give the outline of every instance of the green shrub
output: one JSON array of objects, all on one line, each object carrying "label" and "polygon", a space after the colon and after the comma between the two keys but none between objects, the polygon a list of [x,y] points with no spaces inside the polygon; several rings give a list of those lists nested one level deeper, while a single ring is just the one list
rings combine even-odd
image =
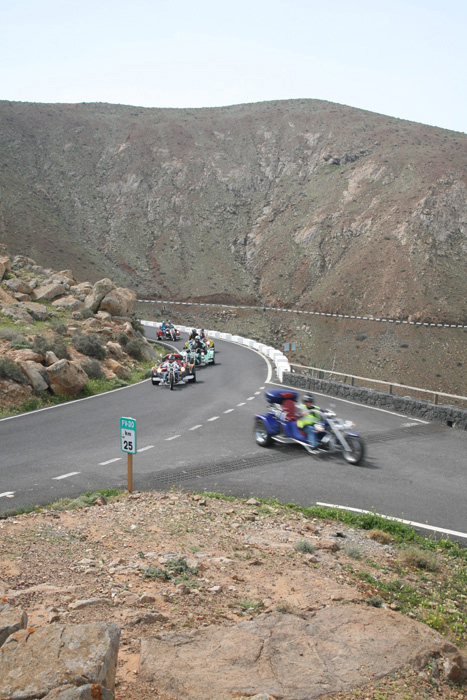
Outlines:
[{"label": "green shrub", "polygon": [[18,338],[11,342],[11,347],[16,350],[23,349],[30,349],[31,347],[31,343],[23,336],[18,336]]},{"label": "green shrub", "polygon": [[135,331],[140,333],[144,336],[144,328],[139,319],[134,312],[130,314],[130,321],[132,326]]},{"label": "green shrub", "polygon": [[69,359],[67,344],[61,336],[56,335],[50,339],[43,335],[39,334],[34,337],[33,346],[34,351],[44,356],[47,351],[52,351],[58,359]]},{"label": "green shrub", "polygon": [[0,360],[0,379],[8,379],[20,383],[27,383],[27,378],[23,373],[19,365],[10,358],[4,358]]},{"label": "green shrub", "polygon": [[134,339],[128,342],[125,348],[125,350],[130,356],[139,361],[143,360],[142,345],[141,341]]},{"label": "green shrub", "polygon": [[23,337],[16,329],[12,328],[4,327],[6,328],[0,328],[0,340],[10,341],[13,342],[18,339]]},{"label": "green shrub", "polygon": [[90,379],[98,379],[103,378],[104,374],[98,360],[93,359],[88,362],[82,364],[82,367]]},{"label": "green shrub", "polygon": [[130,342],[130,338],[122,331],[120,331],[118,335],[118,342],[123,348]]},{"label": "green shrub", "polygon": [[315,548],[313,546],[308,540],[304,539],[300,539],[295,543],[294,548],[295,550],[301,553],[311,553],[311,554],[315,552]]},{"label": "green shrub", "polygon": [[81,353],[100,360],[105,359],[106,351],[99,337],[94,334],[89,336],[78,333],[73,336],[73,344],[77,351]]}]

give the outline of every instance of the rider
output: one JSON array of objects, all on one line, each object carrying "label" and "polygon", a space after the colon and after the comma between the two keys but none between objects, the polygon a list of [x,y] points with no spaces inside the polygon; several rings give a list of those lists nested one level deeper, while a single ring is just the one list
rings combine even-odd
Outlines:
[{"label": "rider", "polygon": [[161,324],[160,329],[162,331],[166,331],[164,330],[168,327],[171,327],[172,325],[170,320],[167,320]]},{"label": "rider", "polygon": [[176,360],[174,355],[171,354],[165,363],[165,372],[163,378],[164,383],[167,379],[169,368],[173,368],[175,372],[176,381],[179,382],[180,372],[180,366]]},{"label": "rider", "polygon": [[190,334],[189,339],[190,340],[195,340],[195,339],[198,334],[197,329],[195,328],[193,328]]},{"label": "rider", "polygon": [[318,443],[318,439],[314,425],[322,420],[320,408],[315,405],[313,395],[306,393],[303,397],[303,403],[298,406],[302,413],[302,417],[297,420],[297,427],[303,429],[307,435],[308,442],[313,449],[316,449]]}]

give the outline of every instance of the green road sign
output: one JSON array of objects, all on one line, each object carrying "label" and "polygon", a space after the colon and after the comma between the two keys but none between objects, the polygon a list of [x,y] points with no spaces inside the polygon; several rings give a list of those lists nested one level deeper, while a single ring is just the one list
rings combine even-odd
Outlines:
[{"label": "green road sign", "polygon": [[129,454],[136,454],[137,450],[136,427],[136,420],[128,417],[121,417],[120,422],[121,446],[121,450]]}]

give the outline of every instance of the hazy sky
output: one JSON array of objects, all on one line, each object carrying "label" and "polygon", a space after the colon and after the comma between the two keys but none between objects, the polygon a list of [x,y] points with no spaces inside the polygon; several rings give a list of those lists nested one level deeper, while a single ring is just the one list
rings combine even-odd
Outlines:
[{"label": "hazy sky", "polygon": [[218,0],[165,0],[0,0],[2,39],[0,46],[0,99],[33,102],[103,102],[152,107],[206,107],[295,98],[321,99],[458,131],[467,132],[467,2],[463,0],[237,0],[229,2]]}]

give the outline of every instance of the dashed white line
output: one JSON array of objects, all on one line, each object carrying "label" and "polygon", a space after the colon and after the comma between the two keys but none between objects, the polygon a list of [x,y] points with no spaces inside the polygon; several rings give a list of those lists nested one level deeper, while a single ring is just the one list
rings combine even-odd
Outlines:
[{"label": "dashed white line", "polygon": [[167,441],[171,441],[180,437],[182,437],[179,434],[165,439]]},{"label": "dashed white line", "polygon": [[256,392],[255,393],[256,396],[261,394],[261,391],[258,391]]},{"label": "dashed white line", "polygon": [[196,425],[188,429],[191,431],[198,429],[203,426],[201,424],[197,424],[199,425]]},{"label": "dashed white line", "polygon": [[101,463],[99,463],[99,466],[104,466],[111,463],[118,461],[119,461],[123,458],[118,457],[120,458],[115,458],[105,461]]},{"label": "dashed white line", "polygon": [[237,403],[237,407],[240,407],[246,405],[246,402],[242,402],[238,404]]},{"label": "dashed white line", "polygon": [[70,473],[58,476],[53,478],[53,480],[59,480],[67,478],[80,474],[80,472],[72,472]]},{"label": "dashed white line", "polygon": [[206,420],[209,422],[211,422],[216,420],[220,417],[219,416],[216,416],[212,417]]},{"label": "dashed white line", "polygon": [[155,447],[153,445],[149,445],[145,447],[137,450],[138,453],[146,451]]},{"label": "dashed white line", "polygon": [[255,399],[255,396],[250,396],[252,397],[248,397],[247,401],[250,401]]},{"label": "dashed white line", "polygon": [[222,413],[227,414],[234,411],[234,409],[232,408],[227,410],[226,410]]},{"label": "dashed white line", "polygon": [[13,497],[15,492],[3,492],[5,493],[0,493],[0,497]]}]

